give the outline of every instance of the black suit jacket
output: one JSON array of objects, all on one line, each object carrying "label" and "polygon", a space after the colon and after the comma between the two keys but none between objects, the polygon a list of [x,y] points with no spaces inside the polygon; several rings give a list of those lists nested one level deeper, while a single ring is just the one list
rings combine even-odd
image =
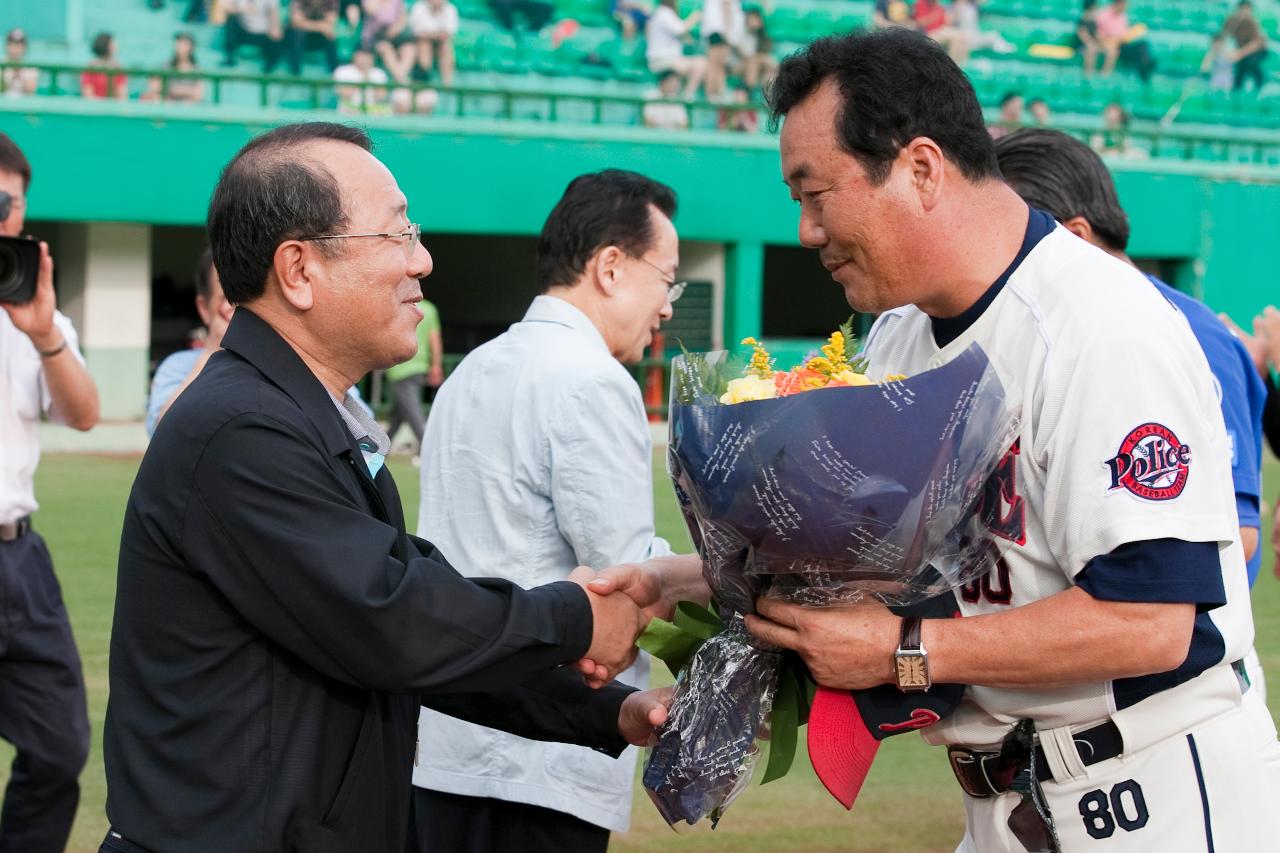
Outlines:
[{"label": "black suit jacket", "polygon": [[110,822],[129,841],[155,851],[396,851],[404,847],[419,704],[524,736],[593,746],[617,755],[625,746],[616,732],[619,707],[629,688],[589,691],[565,664],[582,656],[591,641],[591,609],[581,588],[565,581],[526,591],[501,580],[464,580],[428,542],[406,535],[396,486],[385,468],[373,479],[328,393],[287,343],[256,315],[240,307],[218,353],[169,410],[144,457],[129,499],[121,540],[104,746]]}]

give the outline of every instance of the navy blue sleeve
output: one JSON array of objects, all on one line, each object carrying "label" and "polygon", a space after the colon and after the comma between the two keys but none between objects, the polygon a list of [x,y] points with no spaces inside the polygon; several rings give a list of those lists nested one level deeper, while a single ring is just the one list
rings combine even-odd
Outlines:
[{"label": "navy blue sleeve", "polygon": [[1217,542],[1194,542],[1165,538],[1127,543],[1107,554],[1094,557],[1076,577],[1076,584],[1096,599],[1113,601],[1155,603],[1192,603],[1197,605],[1197,612],[1204,612],[1226,604],[1226,598]]}]

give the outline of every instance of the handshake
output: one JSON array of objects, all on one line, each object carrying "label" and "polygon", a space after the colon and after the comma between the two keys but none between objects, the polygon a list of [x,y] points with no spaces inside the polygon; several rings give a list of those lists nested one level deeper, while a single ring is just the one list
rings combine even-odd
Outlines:
[{"label": "handshake", "polygon": [[678,601],[687,599],[705,603],[711,594],[701,575],[701,561],[695,554],[652,558],[642,563],[617,565],[597,572],[587,567],[577,567],[567,579],[582,586],[588,597],[593,615],[592,640],[586,655],[575,665],[591,687],[601,687],[631,665],[637,654],[636,641],[652,617],[670,619]]},{"label": "handshake", "polygon": [[[701,561],[695,554],[654,558],[640,564],[622,564],[597,572],[587,567],[576,568],[567,579],[583,587],[592,609],[592,640],[585,656],[574,665],[590,687],[598,688],[608,683],[633,663],[638,653],[636,641],[653,617],[670,619],[678,601],[688,599],[705,603],[711,593],[701,575]],[[654,731],[665,719],[671,696],[671,687],[632,694],[623,704],[619,721],[620,732],[629,742],[642,745],[650,742]]]}]

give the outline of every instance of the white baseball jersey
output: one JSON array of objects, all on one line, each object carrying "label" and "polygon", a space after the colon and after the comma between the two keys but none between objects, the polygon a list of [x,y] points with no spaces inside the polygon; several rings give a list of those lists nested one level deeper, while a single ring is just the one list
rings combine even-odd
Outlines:
[{"label": "white baseball jersey", "polygon": [[1185,319],[1138,271],[1057,227],[1035,244],[980,316],[954,340],[938,348],[930,317],[911,305],[883,313],[868,336],[869,375],[916,374],[941,364],[976,342],[986,353],[1022,414],[1021,434],[998,473],[999,490],[987,489],[994,533],[1010,541],[998,568],[957,593],[964,616],[999,612],[1054,595],[1076,584],[1089,561],[1128,543],[1165,539],[1218,543],[1217,558],[1207,565],[1166,570],[1157,564],[1132,577],[1107,579],[1116,600],[1198,602],[1208,610],[1198,615],[1190,656],[1176,673],[1047,689],[1011,689],[970,686],[958,712],[923,732],[929,743],[996,744],[1017,720],[1030,717],[1043,730],[1102,721],[1208,669],[1243,658],[1254,638],[1245,565],[1238,535],[1231,470],[1231,454],[1210,368]]}]

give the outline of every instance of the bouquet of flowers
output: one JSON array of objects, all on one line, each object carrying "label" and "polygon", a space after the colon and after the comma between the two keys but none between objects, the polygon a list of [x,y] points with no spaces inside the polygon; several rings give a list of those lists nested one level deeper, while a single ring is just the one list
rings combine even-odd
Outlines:
[{"label": "bouquet of flowers", "polygon": [[975,345],[941,367],[913,376],[867,377],[865,361],[850,355],[847,323],[817,355],[789,371],[775,371],[770,355],[754,338],[743,341],[755,349],[745,371],[735,368],[726,353],[682,354],[673,363],[668,464],[678,499],[713,593],[713,612],[682,601],[673,623],[653,624],[640,643],[679,672],[669,717],[648,757],[642,783],[669,824],[711,816],[714,823],[750,779],[763,740],[772,740],[766,782],[787,772],[808,703],[804,683],[785,663],[781,652],[747,634],[743,620],[761,594],[811,606],[852,603],[872,596],[887,605],[911,605],[982,576],[999,556],[986,532],[981,504],[984,484],[1014,440],[1018,416],[982,350]]}]

